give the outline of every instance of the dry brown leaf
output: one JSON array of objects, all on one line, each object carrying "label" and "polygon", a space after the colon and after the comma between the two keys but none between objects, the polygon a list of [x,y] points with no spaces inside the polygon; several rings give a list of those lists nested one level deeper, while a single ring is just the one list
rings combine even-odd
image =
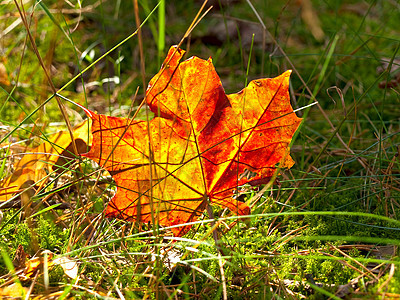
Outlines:
[{"label": "dry brown leaf", "polygon": [[3,63],[0,62],[0,84],[2,84],[8,86],[10,85],[10,82],[8,78],[7,71]]},{"label": "dry brown leaf", "polygon": [[321,27],[320,22],[318,15],[311,2],[311,0],[299,0],[301,7],[301,15],[302,19],[316,40],[320,42],[324,40],[325,35]]}]

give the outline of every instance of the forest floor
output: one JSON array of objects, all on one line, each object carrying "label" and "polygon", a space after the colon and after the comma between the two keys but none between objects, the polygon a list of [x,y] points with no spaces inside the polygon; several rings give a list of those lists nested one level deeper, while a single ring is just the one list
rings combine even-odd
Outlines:
[{"label": "forest floor", "polygon": [[[2,1],[0,7],[0,179],[0,296],[27,299],[288,299],[347,299],[400,299],[400,218],[400,5],[398,1],[346,1],[336,0],[314,1],[212,1],[206,4],[203,13],[212,6],[187,37],[183,38],[203,3],[199,1],[178,1],[174,4],[154,1],[92,1]],[[296,163],[290,170],[281,170],[274,185],[268,187],[256,203],[253,197],[264,187],[240,186],[240,200],[252,204],[251,215],[244,221],[239,220],[222,208],[212,207],[221,235],[214,236],[208,212],[203,212],[199,222],[181,238],[172,239],[169,231],[149,225],[104,217],[103,211],[116,189],[112,176],[87,159],[69,155],[68,167],[54,168],[61,163],[56,156],[43,157],[49,150],[39,143],[62,147],[64,157],[73,152],[69,143],[53,137],[59,132],[68,132],[66,118],[73,128],[86,120],[85,112],[70,100],[98,113],[116,117],[152,118],[140,104],[145,97],[144,88],[159,70],[169,48],[181,42],[187,58],[195,56],[205,59],[211,58],[227,94],[239,92],[253,79],[276,77],[291,68],[289,92],[292,106],[304,121],[292,141],[290,154]],[[90,143],[87,125],[80,125],[79,134],[83,149]],[[138,23],[144,22],[140,35],[135,33]],[[35,152],[37,156],[27,156],[27,152]]]}]

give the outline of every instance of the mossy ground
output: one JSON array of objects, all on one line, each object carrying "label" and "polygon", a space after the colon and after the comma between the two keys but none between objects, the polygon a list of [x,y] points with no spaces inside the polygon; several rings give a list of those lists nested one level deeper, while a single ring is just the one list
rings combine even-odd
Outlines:
[{"label": "mossy ground", "polygon": [[[258,1],[254,6],[266,27],[265,32],[256,15],[245,0],[229,3],[215,1],[213,10],[199,23],[183,47],[189,50],[188,56],[211,57],[227,93],[238,92],[250,79],[275,76],[287,69],[294,69],[290,91],[294,108],[301,108],[316,100],[320,106],[299,111],[299,115],[307,115],[304,124],[292,147],[292,156],[297,164],[289,171],[282,172],[277,185],[262,197],[254,207],[250,219],[232,226],[234,219],[221,220],[220,246],[227,255],[221,256],[209,231],[208,215],[180,241],[172,243],[153,228],[102,218],[101,213],[114,189],[113,184],[104,173],[96,186],[96,177],[82,179],[79,185],[68,186],[79,176],[66,172],[33,200],[40,202],[52,188],[61,187],[51,199],[62,198],[72,205],[69,209],[45,211],[31,218],[24,218],[24,210],[0,208],[4,215],[0,225],[0,246],[4,257],[0,261],[0,292],[12,282],[7,257],[13,260],[20,245],[30,257],[45,249],[78,260],[80,279],[77,284],[57,266],[49,270],[50,287],[45,290],[42,272],[38,273],[32,293],[44,298],[63,290],[63,297],[80,299],[101,298],[188,298],[220,299],[226,295],[231,299],[335,298],[400,296],[398,247],[399,243],[399,123],[399,30],[400,10],[396,1],[326,1],[311,1],[325,36],[318,41],[304,17],[299,2]],[[132,1],[85,2],[80,11],[79,2],[44,1],[25,3],[31,32],[56,89],[63,87],[62,95],[95,111],[116,116],[126,116],[138,106],[143,96],[138,37],[134,36],[74,81],[65,86],[78,73],[136,29]],[[0,5],[2,35],[0,58],[11,84],[1,84],[0,127],[1,138],[16,127],[12,135],[2,140],[0,153],[5,161],[1,178],[13,172],[8,147],[17,143],[32,144],[32,138],[60,130],[63,120],[55,99],[48,100],[52,93],[22,24],[17,22],[19,14],[13,1]],[[157,46],[159,15],[155,12],[142,28],[146,83],[157,72],[169,46],[179,42],[201,5],[198,1],[183,1],[166,5],[165,48]],[[72,125],[84,118],[84,112],[65,101]],[[139,5],[140,19],[144,20],[157,3],[142,1]],[[257,191],[248,186],[243,199],[248,201]],[[86,161],[83,165],[88,175],[97,168]],[[166,262],[179,255],[182,261],[175,266]],[[215,215],[225,217],[226,211],[215,208]],[[33,284],[31,279],[21,282],[26,288]],[[340,286],[349,288],[340,294]],[[139,117],[146,118],[143,110]]]}]

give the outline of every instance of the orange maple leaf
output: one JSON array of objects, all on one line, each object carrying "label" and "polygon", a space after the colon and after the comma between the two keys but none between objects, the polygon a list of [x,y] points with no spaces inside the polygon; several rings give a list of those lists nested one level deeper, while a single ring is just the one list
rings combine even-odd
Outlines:
[{"label": "orange maple leaf", "polygon": [[[273,175],[277,164],[281,167],[291,167],[294,163],[289,154],[289,144],[294,133],[301,121],[295,114],[290,104],[288,90],[290,71],[272,79],[254,80],[243,90],[236,94],[226,95],[210,58],[206,61],[196,57],[180,62],[184,54],[183,50],[172,46],[161,70],[150,82],[146,96],[148,107],[157,116],[149,122],[99,115],[87,110],[85,111],[92,120],[93,145],[90,151],[84,156],[94,160],[110,172],[117,184],[117,192],[108,205],[105,213],[107,217],[115,217],[127,220],[170,226],[195,221],[203,212],[208,202],[229,208],[233,212],[240,215],[250,214],[250,208],[244,203],[232,198],[235,188],[246,183],[266,183]],[[190,226],[181,226],[173,229],[174,236],[181,236],[189,230]],[[246,170],[255,175],[251,179],[241,176]]]}]

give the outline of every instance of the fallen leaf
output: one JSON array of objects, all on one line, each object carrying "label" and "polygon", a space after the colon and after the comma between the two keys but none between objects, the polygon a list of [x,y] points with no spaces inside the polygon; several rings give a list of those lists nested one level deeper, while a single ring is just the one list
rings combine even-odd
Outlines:
[{"label": "fallen leaf", "polygon": [[[59,172],[68,167],[67,163],[73,159],[73,155],[69,152],[73,152],[73,148],[70,135],[67,131],[62,131],[49,137],[47,141],[32,149],[27,149],[25,154],[14,166],[14,172],[0,182],[0,202],[9,200],[17,193],[24,189],[42,181],[51,171]],[[73,129],[73,134],[78,152],[83,153],[87,151],[88,139],[88,122],[84,121]]]},{"label": "fallen leaf", "polygon": [[[383,81],[382,81],[378,84],[379,88],[384,89],[393,89],[399,86],[400,84],[400,72],[398,72],[400,67],[400,59],[396,58],[391,61],[391,58],[382,58],[381,61],[381,66],[377,67],[376,71],[379,75],[385,71],[389,71],[389,76]],[[389,63],[392,62],[391,64]]]},{"label": "fallen leaf", "polygon": [[[45,258],[46,256],[47,262],[47,268],[51,269],[55,265],[61,266],[65,274],[71,278],[75,280],[78,276],[78,263],[65,256],[53,258],[55,256],[54,253],[48,250],[44,250],[39,256],[35,256],[25,262],[25,268],[20,276],[22,280],[30,280],[35,276],[37,272],[42,272],[44,267]],[[45,256],[45,252],[48,254]]]},{"label": "fallen leaf", "polygon": [[29,289],[25,287],[24,287],[19,283],[14,283],[12,284],[7,286],[3,288],[0,288],[0,295],[1,299],[24,299],[26,294],[27,294]]},{"label": "fallen leaf", "polygon": [[[25,267],[22,274],[20,276],[22,280],[26,280],[33,279],[38,271],[39,273],[41,268],[43,269],[43,265],[44,259],[43,257],[34,256],[34,257],[27,261],[26,260]],[[51,265],[52,264],[48,265],[51,266]]]},{"label": "fallen leaf", "polygon": [[[250,213],[249,207],[244,203],[232,198],[237,187],[246,183],[266,183],[274,174],[277,166],[290,168],[294,163],[289,154],[291,138],[301,121],[294,113],[290,103],[288,90],[290,70],[275,78],[254,80],[243,90],[236,94],[226,95],[210,58],[206,61],[196,57],[180,62],[184,54],[183,50],[172,46],[164,63],[164,68],[150,81],[146,96],[148,107],[157,116],[149,122],[99,115],[86,109],[86,113],[92,120],[93,145],[90,151],[83,155],[95,161],[110,172],[117,185],[117,192],[108,205],[105,213],[107,217],[115,217],[127,220],[169,226],[196,221],[205,209],[208,203],[220,205],[239,215],[246,215]],[[175,236],[181,236],[189,230],[191,226],[185,226],[172,229]],[[240,176],[247,170],[251,172],[252,177]]]},{"label": "fallen leaf", "polygon": [[13,265],[16,270],[20,269],[25,268],[26,265],[27,255],[24,250],[23,246],[20,244],[17,249],[16,252],[15,256],[13,260]]},{"label": "fallen leaf", "polygon": [[7,71],[5,66],[1,61],[0,63],[0,84],[2,84],[8,86],[10,85],[10,82],[8,78]]},{"label": "fallen leaf", "polygon": [[324,39],[325,35],[320,24],[320,22],[317,11],[315,10],[311,1],[312,0],[297,0],[300,4],[301,8],[301,16],[303,21],[306,25],[315,39],[321,43]]},{"label": "fallen leaf", "polygon": [[370,4],[369,4],[366,2],[358,2],[353,4],[349,3],[344,3],[340,6],[339,10],[339,14],[351,13],[361,17],[365,16],[368,12],[370,8]]},{"label": "fallen leaf", "polygon": [[78,276],[78,263],[75,261],[74,261],[67,257],[63,256],[64,257],[58,257],[52,260],[53,264],[58,265],[60,265],[64,271],[64,273],[68,276],[73,279],[76,279]]}]

